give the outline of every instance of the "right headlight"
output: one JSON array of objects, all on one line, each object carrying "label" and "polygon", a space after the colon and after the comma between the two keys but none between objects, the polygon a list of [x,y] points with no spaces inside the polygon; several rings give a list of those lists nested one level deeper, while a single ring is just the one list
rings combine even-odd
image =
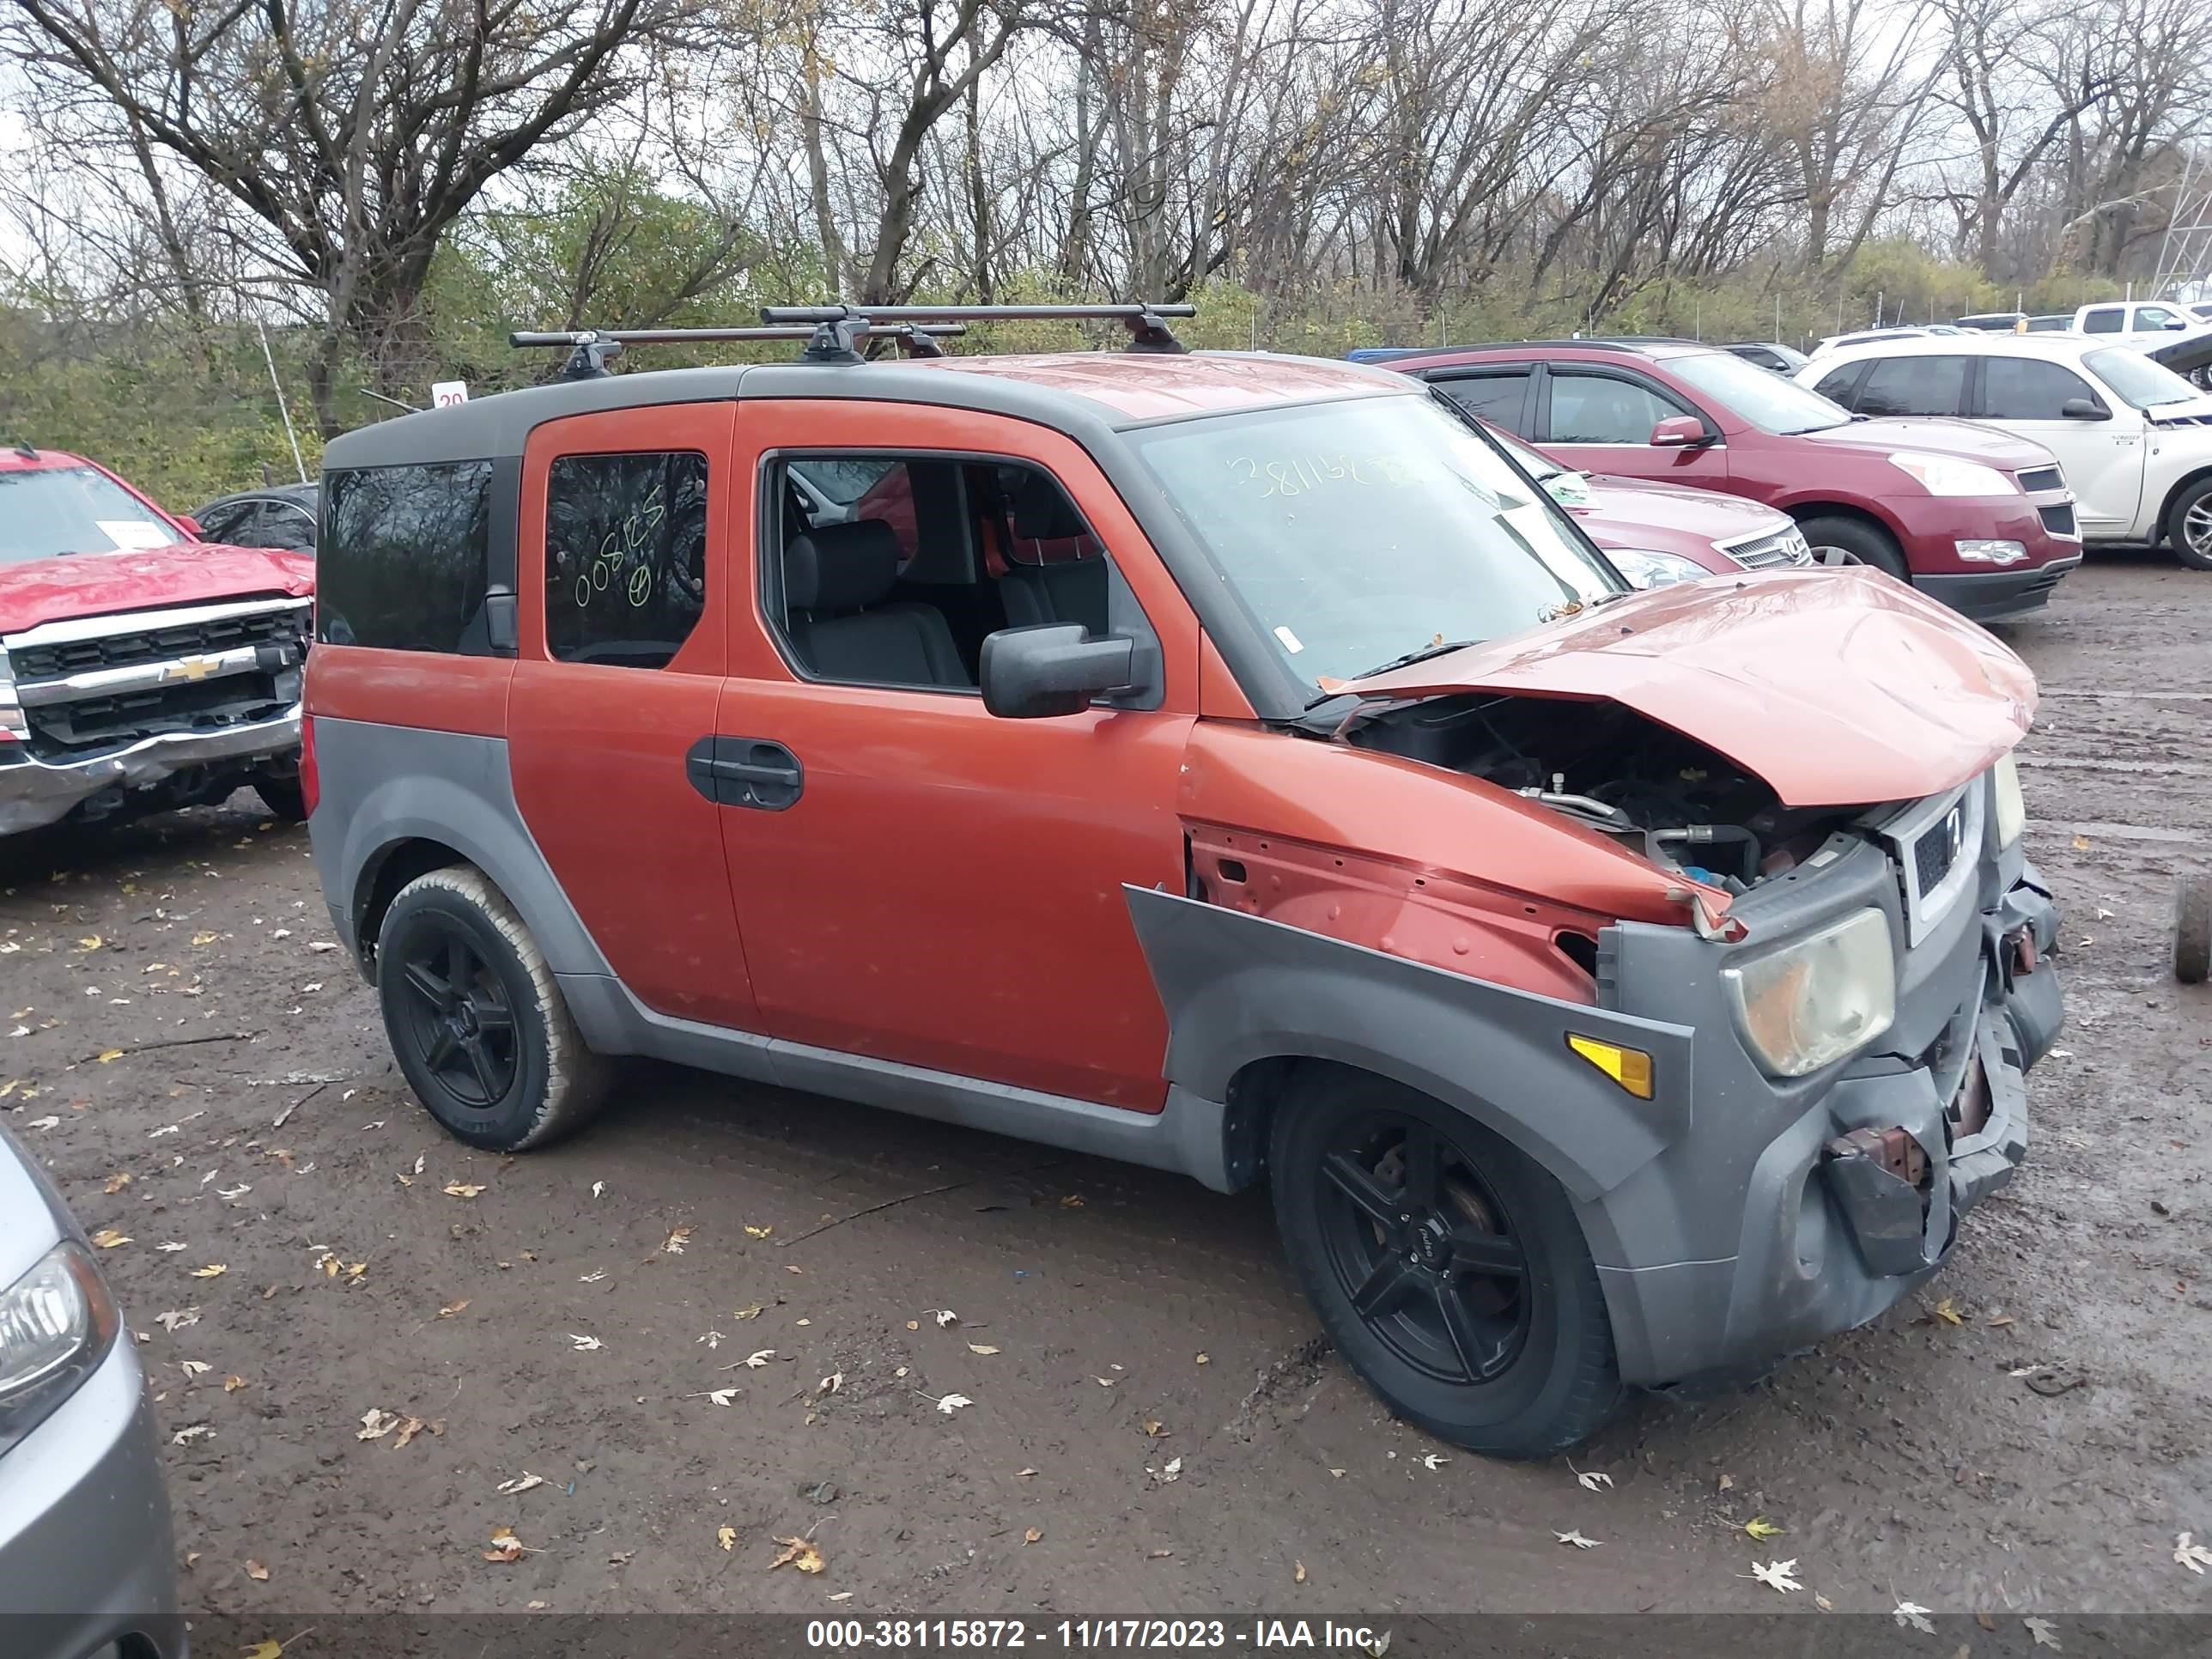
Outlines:
[{"label": "right headlight", "polygon": [[88,1253],[74,1240],[64,1240],[0,1294],[0,1454],[4,1454],[53,1411],[99,1366],[114,1343],[119,1322],[115,1305]]},{"label": "right headlight", "polygon": [[1606,556],[1635,589],[1646,590],[1700,580],[1713,574],[1685,556],[1650,550],[1613,549],[1606,550]]},{"label": "right headlight", "polygon": [[2008,751],[1992,768],[1995,819],[1999,847],[2007,848],[2020,838],[2026,823],[2026,811],[2014,755]]},{"label": "right headlight", "polygon": [[1869,908],[1765,954],[1725,968],[1722,974],[1739,1031],[1749,1049],[1770,1073],[1784,1077],[1802,1076],[1856,1051],[1887,1029],[1895,1016],[1896,971],[1887,921],[1881,911]]}]

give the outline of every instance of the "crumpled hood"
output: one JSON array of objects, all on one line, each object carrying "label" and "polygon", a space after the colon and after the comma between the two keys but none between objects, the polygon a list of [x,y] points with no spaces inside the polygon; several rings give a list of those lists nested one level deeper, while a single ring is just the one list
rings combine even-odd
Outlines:
[{"label": "crumpled hood", "polygon": [[283,552],[183,542],[166,548],[73,555],[16,563],[0,563],[0,635],[20,632],[40,623],[94,615],[222,602],[269,593],[304,596],[313,593],[314,565],[310,558]]},{"label": "crumpled hood", "polygon": [[1983,629],[1892,579],[1871,571],[1819,568],[1747,574],[1735,581],[1688,584],[1637,594],[1556,623],[1352,683],[1346,690],[1365,698],[1395,699],[1479,692],[1617,702],[1716,750],[1767,783],[1787,805],[1841,806],[1914,799],[1959,786],[2008,751],[2028,729],[2038,698],[2033,674],[2016,654]]}]

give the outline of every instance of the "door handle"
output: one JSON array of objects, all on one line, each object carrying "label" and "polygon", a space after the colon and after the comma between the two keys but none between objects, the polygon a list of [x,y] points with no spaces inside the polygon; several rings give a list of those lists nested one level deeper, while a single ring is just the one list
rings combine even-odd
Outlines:
[{"label": "door handle", "polygon": [[715,804],[769,811],[783,811],[797,802],[804,788],[804,769],[793,752],[773,740],[717,735],[700,738],[684,755],[687,778],[699,793]]}]

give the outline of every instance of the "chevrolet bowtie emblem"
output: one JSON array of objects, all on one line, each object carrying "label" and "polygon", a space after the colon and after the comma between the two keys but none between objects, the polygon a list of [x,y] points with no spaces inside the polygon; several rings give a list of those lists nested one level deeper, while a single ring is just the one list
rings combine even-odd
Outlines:
[{"label": "chevrolet bowtie emblem", "polygon": [[198,681],[207,677],[218,665],[216,659],[205,657],[191,657],[181,659],[171,665],[165,672],[164,678]]}]

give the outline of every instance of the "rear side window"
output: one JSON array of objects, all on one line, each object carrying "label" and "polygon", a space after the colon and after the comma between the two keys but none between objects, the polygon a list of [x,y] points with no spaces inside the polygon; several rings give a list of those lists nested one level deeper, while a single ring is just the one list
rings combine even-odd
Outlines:
[{"label": "rear side window", "polygon": [[2093,334],[2122,332],[2124,317],[2123,310],[2116,307],[2094,309],[2089,312],[2081,325],[2083,331]]},{"label": "rear side window", "polygon": [[1522,412],[1528,375],[1526,371],[1440,378],[1432,384],[1464,412],[1514,433],[1524,431]]},{"label": "rear side window", "polygon": [[1869,371],[1855,402],[1856,412],[1870,416],[1954,416],[1962,412],[1969,360],[1963,356],[1902,356],[1881,360]]},{"label": "rear side window", "polygon": [[546,627],[549,653],[557,660],[659,669],[672,659],[696,625],[705,608],[708,462],[702,453],[674,453],[557,456],[550,467],[546,542]]},{"label": "rear side window", "polygon": [[488,583],[489,501],[492,465],[489,460],[347,470],[326,473],[324,486],[325,522],[317,578],[318,638],[331,644],[437,653],[488,654],[483,611]]},{"label": "rear side window", "polygon": [[2091,388],[2071,371],[2054,363],[2024,358],[1991,357],[1984,362],[1983,401],[1984,416],[1990,419],[2057,421],[2065,418],[2063,406],[2070,398],[2094,399]]},{"label": "rear side window", "polygon": [[1866,368],[1863,362],[1852,362],[1831,371],[1820,380],[1814,388],[1818,392],[1847,409],[1855,407],[1854,387]]}]

